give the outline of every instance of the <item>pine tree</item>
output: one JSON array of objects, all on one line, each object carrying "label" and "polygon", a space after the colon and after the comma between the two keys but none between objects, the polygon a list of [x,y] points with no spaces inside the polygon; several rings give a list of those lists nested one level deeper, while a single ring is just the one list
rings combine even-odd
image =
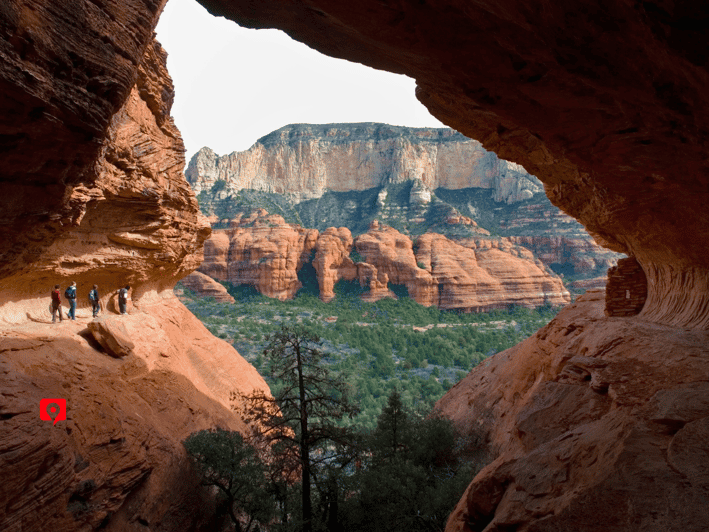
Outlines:
[{"label": "pine tree", "polygon": [[317,464],[335,460],[335,451],[339,444],[347,444],[350,434],[348,430],[337,426],[335,421],[345,416],[352,417],[359,409],[349,400],[348,387],[343,380],[332,375],[319,347],[320,338],[301,327],[285,327],[271,336],[264,353],[268,361],[269,372],[274,381],[282,384],[273,397],[262,395],[246,397],[244,416],[257,431],[257,437],[279,449],[283,457],[294,452],[299,460],[302,489],[302,532],[311,532],[313,525],[313,514],[311,486]]},{"label": "pine tree", "polygon": [[377,428],[373,436],[375,440],[373,444],[379,451],[382,457],[390,459],[394,458],[398,452],[405,450],[409,433],[410,423],[410,416],[402,401],[400,393],[395,389],[390,394],[387,400],[387,404],[383,409],[378,419]]},{"label": "pine tree", "polygon": [[202,476],[202,485],[215,486],[224,498],[224,506],[238,532],[250,532],[258,522],[264,525],[270,521],[274,506],[267,492],[266,469],[253,447],[244,442],[242,435],[238,433],[217,429],[213,431],[205,430],[190,435],[183,443],[189,456]]}]

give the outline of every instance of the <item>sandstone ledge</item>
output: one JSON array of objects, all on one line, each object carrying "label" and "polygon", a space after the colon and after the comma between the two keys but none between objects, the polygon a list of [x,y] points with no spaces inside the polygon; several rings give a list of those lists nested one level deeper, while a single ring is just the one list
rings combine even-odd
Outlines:
[{"label": "sandstone ledge", "polygon": [[[213,498],[190,469],[181,442],[192,432],[217,426],[233,430],[245,430],[244,422],[229,409],[230,392],[270,391],[261,377],[229,344],[213,337],[182,304],[173,298],[138,307],[132,315],[110,317],[135,346],[131,354],[117,360],[101,350],[80,321],[53,325],[31,324],[0,331],[0,467],[4,474],[0,492],[0,500],[13,501],[11,506],[0,506],[0,530],[12,532],[76,531],[101,528],[108,530],[134,531],[136,521],[153,530],[184,530],[207,529],[214,510]],[[67,421],[40,421],[37,410],[41,397],[66,398]]]}]

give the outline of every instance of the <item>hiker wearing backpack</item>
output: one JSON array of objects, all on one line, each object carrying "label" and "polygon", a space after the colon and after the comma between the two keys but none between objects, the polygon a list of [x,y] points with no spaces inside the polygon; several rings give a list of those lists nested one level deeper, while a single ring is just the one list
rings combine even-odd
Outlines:
[{"label": "hiker wearing backpack", "polygon": [[118,299],[120,314],[127,314],[127,303],[130,298],[129,293],[130,285],[126,285],[125,287],[120,289],[118,295]]},{"label": "hiker wearing backpack", "polygon": [[68,300],[70,305],[70,309],[67,315],[74,321],[76,320],[75,316],[76,306],[76,282],[72,282],[70,286],[66,289],[64,294],[66,299]]},{"label": "hiker wearing backpack", "polygon": [[98,315],[100,307],[98,289],[98,285],[94,284],[92,289],[89,293],[88,297],[91,304],[94,318]]},{"label": "hiker wearing backpack", "polygon": [[62,313],[61,308],[61,302],[60,285],[56,284],[54,288],[51,293],[51,303],[52,323],[55,323],[57,314],[58,312],[60,322],[63,321]]}]

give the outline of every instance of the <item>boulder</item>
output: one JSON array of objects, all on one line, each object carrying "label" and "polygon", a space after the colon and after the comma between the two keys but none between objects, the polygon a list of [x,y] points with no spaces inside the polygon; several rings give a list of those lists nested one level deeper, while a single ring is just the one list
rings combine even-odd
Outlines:
[{"label": "boulder", "polygon": [[128,332],[122,320],[122,316],[102,316],[95,319],[88,324],[88,329],[99,344],[105,349],[107,353],[114,357],[119,358],[127,356],[133,353],[135,345],[131,340]]}]

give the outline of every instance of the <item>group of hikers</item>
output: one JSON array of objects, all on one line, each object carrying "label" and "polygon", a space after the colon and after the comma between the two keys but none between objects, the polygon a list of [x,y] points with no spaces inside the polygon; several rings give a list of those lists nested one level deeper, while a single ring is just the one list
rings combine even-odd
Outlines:
[{"label": "group of hikers", "polygon": [[[56,284],[51,292],[51,305],[52,323],[56,323],[56,317],[58,314],[60,323],[63,319],[61,308],[61,300],[60,285]],[[72,320],[76,319],[75,315],[77,296],[77,289],[76,282],[73,281],[64,292],[64,297],[69,301],[69,310],[67,313],[67,317]],[[118,302],[120,314],[127,314],[127,303],[130,298],[129,294],[130,288],[130,284],[118,290]],[[92,289],[87,296],[92,307],[93,317],[97,317],[100,310],[100,299],[98,290],[98,286],[94,284]]]}]

